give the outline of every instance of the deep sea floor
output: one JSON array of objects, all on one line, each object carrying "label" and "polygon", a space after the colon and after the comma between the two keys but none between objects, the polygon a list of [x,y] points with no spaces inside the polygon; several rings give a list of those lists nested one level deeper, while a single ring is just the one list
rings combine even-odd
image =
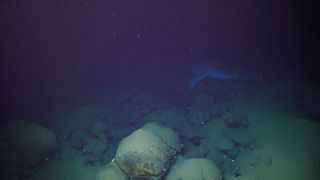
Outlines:
[{"label": "deep sea floor", "polygon": [[225,180],[311,180],[318,179],[318,172],[320,165],[320,146],[318,138],[320,134],[320,94],[319,87],[315,84],[287,82],[250,82],[218,81],[208,79],[200,83],[190,94],[179,95],[170,94],[170,98],[160,98],[159,93],[151,88],[132,90],[135,88],[119,91],[116,95],[104,90],[105,94],[97,95],[101,101],[96,104],[83,105],[70,108],[61,115],[45,123],[37,122],[41,125],[54,131],[57,136],[59,147],[59,151],[38,168],[29,180],[94,180],[100,168],[112,160],[118,144],[121,139],[148,122],[159,122],[174,130],[179,136],[184,146],[179,155],[187,158],[202,157],[211,158],[221,170]]}]

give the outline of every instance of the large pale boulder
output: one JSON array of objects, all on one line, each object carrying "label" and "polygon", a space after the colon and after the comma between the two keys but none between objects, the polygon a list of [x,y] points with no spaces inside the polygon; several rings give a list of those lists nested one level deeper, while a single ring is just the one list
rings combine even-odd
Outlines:
[{"label": "large pale boulder", "polygon": [[156,135],[157,136],[173,150],[177,152],[180,151],[180,150],[182,146],[179,138],[177,134],[171,129],[161,124],[152,122],[150,123],[148,123],[143,126],[142,129],[149,131],[150,131]]},{"label": "large pale boulder", "polygon": [[204,158],[194,158],[192,159],[182,160],[175,163],[166,177],[165,180],[180,180],[178,179],[187,180],[222,180],[221,172],[213,162],[212,160]]},{"label": "large pale boulder", "polygon": [[173,131],[166,127],[155,124],[149,124],[133,132],[133,133],[122,140],[119,145],[115,155],[115,162],[119,168],[123,170],[127,174],[132,177],[161,177],[166,171],[169,167],[174,157],[180,148],[179,140]]}]

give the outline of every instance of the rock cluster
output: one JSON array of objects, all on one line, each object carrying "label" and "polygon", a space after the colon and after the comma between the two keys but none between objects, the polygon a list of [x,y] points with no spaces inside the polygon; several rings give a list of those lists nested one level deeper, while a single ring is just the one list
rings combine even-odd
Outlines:
[{"label": "rock cluster", "polygon": [[161,179],[170,180],[182,179],[185,180],[199,179],[208,180],[222,180],[221,172],[213,162],[214,161],[204,158],[197,158],[182,160],[181,159],[177,160],[177,154],[181,151],[182,146],[178,136],[170,129],[162,125],[155,123],[148,123],[143,126],[126,137],[120,142],[116,152],[114,160],[102,168],[97,176],[97,180],[125,180],[129,179],[138,180],[142,179],[163,180]]}]

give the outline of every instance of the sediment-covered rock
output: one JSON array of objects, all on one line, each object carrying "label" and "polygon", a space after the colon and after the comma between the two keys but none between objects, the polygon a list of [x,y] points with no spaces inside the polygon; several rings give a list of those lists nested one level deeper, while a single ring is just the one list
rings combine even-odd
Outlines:
[{"label": "sediment-covered rock", "polygon": [[144,129],[148,131],[150,131],[160,138],[163,141],[173,150],[177,152],[180,151],[181,147],[181,143],[179,138],[177,134],[171,129],[161,124],[152,122],[153,123],[148,123],[143,126],[142,129]]},{"label": "sediment-covered rock", "polygon": [[23,179],[33,174],[35,169],[39,168],[46,162],[52,159],[57,152],[58,148],[57,138],[54,132],[49,129],[39,125],[33,122],[22,120],[15,120],[10,122],[0,129],[0,135],[1,143],[0,152],[0,159],[1,157],[0,166],[1,170],[11,178],[21,178]]},{"label": "sediment-covered rock", "polygon": [[134,177],[161,177],[169,167],[174,157],[181,147],[178,138],[173,131],[166,127],[153,123],[143,126],[142,128],[135,131],[130,135],[123,139],[120,143],[116,152],[115,158],[115,162],[119,168],[123,170],[127,175]]},{"label": "sediment-covered rock", "polygon": [[217,167],[212,160],[204,158],[192,158],[194,159],[181,160],[174,164],[169,173],[166,177],[165,180],[180,180],[178,179],[187,180],[222,180],[222,176],[220,171]]},{"label": "sediment-covered rock", "polygon": [[227,156],[231,159],[235,159],[239,152],[239,149],[234,145],[233,141],[228,138],[224,137],[225,138],[222,138],[219,142],[216,147],[219,152]]},{"label": "sediment-covered rock", "polygon": [[95,123],[91,124],[88,129],[90,137],[98,139],[105,139],[107,135],[106,134],[106,133],[108,129],[107,123],[105,122],[100,121]]},{"label": "sediment-covered rock", "polygon": [[210,111],[207,111],[203,109],[199,108],[191,108],[188,113],[187,118],[189,123],[190,122],[193,126],[197,127],[201,127],[208,123],[211,119],[212,115]]},{"label": "sediment-covered rock", "polygon": [[1,138],[8,143],[8,146],[12,147],[15,152],[25,161],[24,165],[32,167],[33,166],[37,166],[38,163],[42,161],[48,157],[57,150],[58,146],[57,139],[55,133],[49,129],[41,126],[35,123],[23,120],[16,120],[9,123],[4,127],[2,129]]},{"label": "sediment-covered rock", "polygon": [[78,129],[71,131],[68,137],[68,140],[72,148],[73,148],[77,150],[83,150],[85,145],[89,143],[90,139],[90,138],[86,130],[84,129]]},{"label": "sediment-covered rock", "polygon": [[120,169],[112,162],[102,167],[98,173],[96,180],[126,180],[128,179],[125,173]]},{"label": "sediment-covered rock", "polygon": [[107,136],[106,138],[102,133],[104,132],[99,130],[95,131],[98,136],[93,136],[91,131],[86,129],[77,129],[73,131],[72,131],[68,137],[69,142],[72,148],[79,152],[82,155],[86,157],[84,163],[85,166],[93,166],[97,163],[101,163],[105,161],[105,157],[103,157],[107,152],[109,149]]},{"label": "sediment-covered rock", "polygon": [[202,158],[206,157],[209,152],[209,150],[206,146],[202,145],[194,147],[193,147],[188,150],[185,155],[186,157],[191,158]]}]

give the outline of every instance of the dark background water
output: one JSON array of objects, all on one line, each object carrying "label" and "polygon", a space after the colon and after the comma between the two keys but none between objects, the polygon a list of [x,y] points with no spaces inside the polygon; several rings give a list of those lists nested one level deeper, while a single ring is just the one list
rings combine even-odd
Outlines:
[{"label": "dark background water", "polygon": [[[130,88],[134,84],[143,84],[156,87],[163,82],[174,79],[171,86],[165,90],[176,92],[183,89],[183,84],[191,77],[187,67],[191,64],[198,63],[218,63],[230,69],[237,68],[252,72],[266,80],[274,80],[293,79],[303,81],[319,81],[316,63],[319,58],[318,49],[320,40],[318,32],[319,17],[315,4],[308,1],[266,0],[257,1],[249,0],[165,0],[158,1],[142,0],[133,1],[129,0],[76,0],[23,0],[1,0],[0,5],[0,26],[1,70],[0,74],[1,88],[1,109],[3,118],[33,117],[37,114],[50,114],[53,109],[70,105],[69,97],[80,95],[91,95],[96,93],[100,87],[108,94],[120,88]],[[168,92],[168,96],[175,94]]]}]

